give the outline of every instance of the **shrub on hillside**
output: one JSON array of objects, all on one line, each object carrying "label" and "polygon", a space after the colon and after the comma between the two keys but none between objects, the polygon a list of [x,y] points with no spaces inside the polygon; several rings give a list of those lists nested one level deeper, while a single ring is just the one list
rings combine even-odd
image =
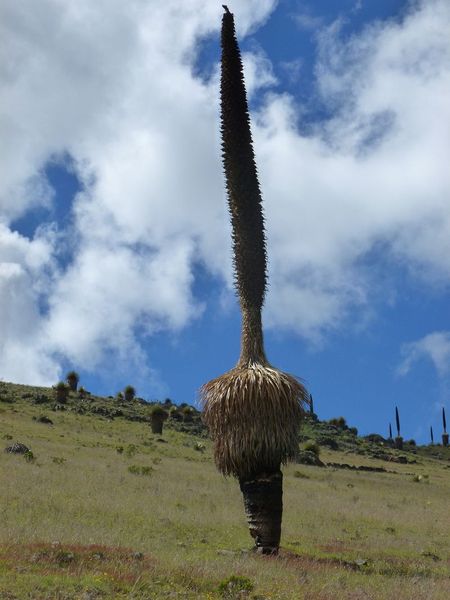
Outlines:
[{"label": "shrub on hillside", "polygon": [[66,381],[71,391],[77,391],[78,384],[79,382],[79,375],[76,371],[72,370],[67,373],[66,377]]},{"label": "shrub on hillside", "polygon": [[124,390],[124,398],[126,402],[130,402],[131,401],[135,398],[136,394],[136,392],[135,388],[131,385],[127,385]]},{"label": "shrub on hillside", "polygon": [[69,387],[63,381],[59,381],[54,388],[57,402],[60,404],[65,404],[67,401],[69,393]]},{"label": "shrub on hillside", "polygon": [[304,451],[313,453],[318,457],[320,454],[320,447],[318,443],[314,440],[309,440],[304,443],[303,448]]},{"label": "shrub on hillside", "polygon": [[330,419],[328,422],[329,424],[339,428],[340,429],[346,429],[348,428],[346,420],[344,417],[340,416],[340,417]]}]

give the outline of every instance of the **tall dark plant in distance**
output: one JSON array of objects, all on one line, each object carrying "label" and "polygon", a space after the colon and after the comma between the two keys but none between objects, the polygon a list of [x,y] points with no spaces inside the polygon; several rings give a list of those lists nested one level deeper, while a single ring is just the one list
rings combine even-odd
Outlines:
[{"label": "tall dark plant in distance", "polygon": [[397,407],[395,407],[396,426],[397,430],[397,436],[400,437],[400,425],[399,412]]},{"label": "tall dark plant in distance", "polygon": [[282,508],[282,478],[280,465],[296,457],[298,450],[298,429],[308,398],[305,388],[296,378],[271,366],[266,358],[263,341],[261,314],[266,288],[266,247],[262,203],[252,143],[249,114],[240,53],[235,33],[234,18],[226,6],[222,21],[221,96],[221,126],[223,161],[231,222],[235,277],[235,283],[242,316],[241,349],[239,360],[234,368],[203,386],[201,392],[204,409],[203,418],[214,441],[214,454],[217,467],[225,475],[233,475],[239,480],[250,530],[257,550],[263,553],[277,553],[280,544]]},{"label": "tall dark plant in distance", "polygon": [[399,412],[397,407],[395,407],[396,426],[397,430],[397,436],[395,439],[395,447],[400,450],[403,449],[403,438],[401,437],[400,430],[400,423]]},{"label": "tall dark plant in distance", "polygon": [[448,446],[449,444],[449,435],[447,432],[446,416],[445,411],[445,407],[443,407],[442,410],[443,429],[442,440],[443,446]]}]

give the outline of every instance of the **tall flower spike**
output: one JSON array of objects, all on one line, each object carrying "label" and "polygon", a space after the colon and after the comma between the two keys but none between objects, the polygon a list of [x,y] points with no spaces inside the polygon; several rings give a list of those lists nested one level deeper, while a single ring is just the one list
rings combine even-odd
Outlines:
[{"label": "tall flower spike", "polygon": [[[256,358],[265,360],[262,344],[260,313],[264,301],[266,286],[266,247],[261,195],[258,180],[251,134],[249,114],[240,52],[236,38],[233,15],[226,9],[222,21],[221,120],[223,162],[232,228],[232,237],[236,286],[243,315],[243,321],[247,328],[242,339],[243,362],[250,362]],[[254,339],[252,347],[244,347],[250,338]]]}]

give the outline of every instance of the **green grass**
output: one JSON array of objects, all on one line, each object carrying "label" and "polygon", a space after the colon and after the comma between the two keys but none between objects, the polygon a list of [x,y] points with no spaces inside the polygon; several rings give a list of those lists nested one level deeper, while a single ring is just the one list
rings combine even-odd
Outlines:
[{"label": "green grass", "polygon": [[[193,425],[167,422],[162,436],[151,434],[145,406],[137,402],[121,408],[126,415],[111,419],[89,411],[78,415],[75,409],[84,403],[72,395],[65,411],[53,411],[51,402],[33,405],[36,389],[2,384],[0,390],[0,403],[0,449],[18,440],[31,448],[34,461],[0,451],[0,599],[177,598],[241,598],[342,600],[370,598],[383,600],[444,599],[450,595],[450,573],[448,501],[450,490],[450,455],[445,448],[431,449],[442,454],[441,459],[426,455],[430,448],[401,453],[417,463],[400,464],[373,458],[374,447],[359,438],[347,441],[340,437],[338,452],[321,447],[320,458],[325,462],[386,467],[391,472],[379,473],[292,464],[284,470],[284,506],[282,548],[279,558],[258,557],[248,551],[251,545],[237,482],[219,476],[211,460],[211,445],[197,421]],[[304,434],[311,440],[327,431],[326,424],[306,424]],[[118,408],[114,400],[93,398],[90,407]],[[51,418],[53,426],[32,419],[44,414]],[[239,582],[250,582],[246,589],[239,590]]]}]

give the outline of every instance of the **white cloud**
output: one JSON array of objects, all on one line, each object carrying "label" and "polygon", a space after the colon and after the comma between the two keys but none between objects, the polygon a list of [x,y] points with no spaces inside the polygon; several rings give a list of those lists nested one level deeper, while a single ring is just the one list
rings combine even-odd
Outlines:
[{"label": "white cloud", "polygon": [[427,335],[419,340],[409,343],[403,345],[402,350],[403,359],[397,370],[399,375],[407,375],[410,371],[414,363],[423,359],[427,359],[431,360],[438,373],[442,377],[450,374],[450,332],[446,331],[438,331]]},{"label": "white cloud", "polygon": [[364,267],[364,256],[377,247],[385,260],[409,269],[413,275],[432,281],[448,281],[450,274],[450,173],[446,162],[450,152],[450,137],[445,123],[450,122],[450,47],[446,36],[450,21],[450,4],[438,0],[420,4],[401,22],[379,23],[347,41],[340,40],[338,24],[328,29],[320,40],[320,60],[317,69],[320,98],[332,112],[333,118],[315,124],[308,136],[298,131],[298,120],[304,113],[289,95],[271,94],[258,116],[255,127],[257,155],[267,216],[272,284],[266,311],[270,323],[310,336],[312,328],[319,337],[331,328],[343,326],[350,315],[353,322],[365,317],[373,301],[385,301],[379,296],[376,272]]},{"label": "white cloud", "polygon": [[[154,379],[138,340],[161,329],[178,330],[201,313],[202,304],[192,298],[193,264],[200,260],[216,275],[228,271],[227,224],[219,155],[217,79],[206,83],[192,75],[198,39],[219,31],[222,6],[205,0],[190,0],[186,2],[136,0],[126,3],[111,0],[67,2],[48,0],[33,5],[10,1],[1,4],[2,68],[2,137],[9,139],[9,153],[2,158],[0,201],[4,235],[15,241],[16,253],[11,257],[11,244],[2,246],[1,299],[3,320],[0,377],[22,381],[53,382],[58,374],[61,357],[87,369],[99,369],[113,354],[118,362],[137,365]],[[48,255],[39,262],[42,242],[15,235],[6,226],[36,205],[50,206],[55,199],[43,171],[47,162],[69,153],[84,189],[74,200],[72,229],[48,239]],[[251,0],[235,8],[239,34],[243,36],[267,18],[276,2]],[[270,65],[261,52],[247,58],[246,67],[254,76],[256,89],[263,73],[270,84]],[[56,269],[52,257],[69,235],[74,246],[73,260],[63,272]],[[46,295],[34,288],[47,286]]]},{"label": "white cloud", "polygon": [[[231,285],[229,230],[220,163],[217,76],[206,82],[195,77],[193,66],[198,39],[218,31],[222,7],[206,0],[156,1],[80,0],[76,2],[49,0],[28,4],[5,0],[1,9],[2,76],[2,137],[10,141],[0,180],[0,202],[4,223],[5,249],[1,255],[2,314],[8,315],[0,365],[2,377],[23,380],[26,367],[36,381],[54,381],[61,355],[86,367],[99,368],[108,353],[118,351],[142,365],[146,360],[136,340],[137,329],[145,336],[159,329],[178,330],[202,312],[192,293],[193,266],[197,261]],[[340,38],[337,25],[322,34],[317,72],[321,101],[332,108],[333,118],[312,128],[308,136],[299,131],[298,124],[306,109],[276,88],[267,92],[263,106],[252,122],[267,219],[271,284],[266,309],[266,323],[318,340],[329,330],[366,317],[377,289],[376,274],[361,266],[363,256],[381,242],[389,259],[408,266],[413,274],[448,281],[450,274],[450,229],[448,156],[450,141],[443,123],[449,122],[450,52],[447,40],[450,6],[443,0],[416,3],[402,22],[378,24],[347,41]],[[52,203],[52,191],[43,175],[43,167],[53,157],[69,153],[85,189],[76,198],[73,210],[74,258],[63,273],[53,265],[60,237],[44,234],[32,241],[11,233],[6,226],[34,205]],[[251,94],[273,85],[277,77],[263,52],[245,54],[245,67]],[[240,37],[265,22],[276,1],[251,0],[235,7]],[[41,309],[44,287],[48,310]],[[23,304],[14,304],[15,294]]]}]

